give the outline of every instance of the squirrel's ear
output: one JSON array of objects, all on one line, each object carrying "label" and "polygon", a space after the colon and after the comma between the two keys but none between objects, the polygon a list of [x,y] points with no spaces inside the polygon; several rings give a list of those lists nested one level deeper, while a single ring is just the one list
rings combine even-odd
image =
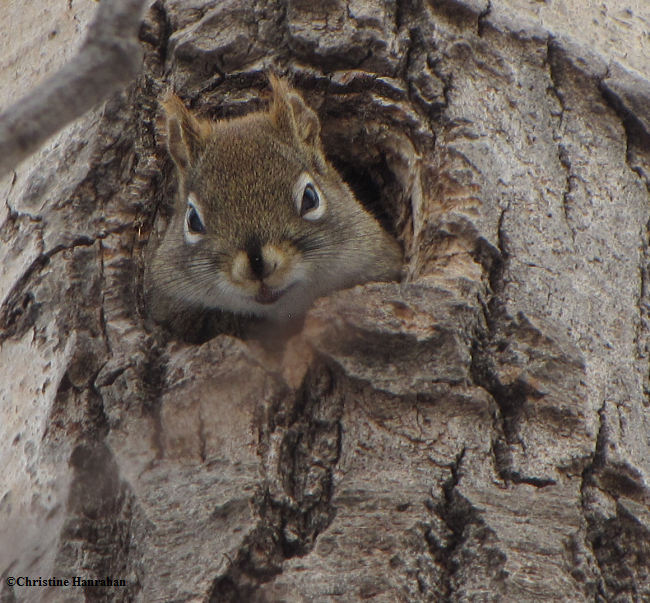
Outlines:
[{"label": "squirrel's ear", "polygon": [[186,172],[196,161],[204,145],[205,140],[210,130],[210,126],[208,121],[196,118],[184,105],[180,99],[173,93],[168,93],[161,103],[166,119],[166,142],[168,150],[179,170]]},{"label": "squirrel's ear", "polygon": [[272,87],[272,102],[270,110],[270,119],[280,131],[292,137],[298,142],[310,147],[314,150],[320,151],[320,122],[315,112],[308,107],[300,95],[289,87],[285,81],[272,74],[269,79]]}]

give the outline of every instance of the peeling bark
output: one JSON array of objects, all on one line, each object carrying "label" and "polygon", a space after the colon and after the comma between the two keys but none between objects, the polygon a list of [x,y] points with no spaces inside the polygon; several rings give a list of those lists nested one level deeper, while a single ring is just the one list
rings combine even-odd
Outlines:
[{"label": "peeling bark", "polygon": [[[642,71],[647,9],[607,2],[594,13],[588,3],[525,5],[504,0],[268,2],[157,0],[146,14],[138,36],[145,63],[138,81],[65,129],[0,184],[0,455],[7,469],[0,494],[1,600],[412,601],[628,601],[650,599],[650,458],[648,412],[648,225],[650,221],[650,83]],[[289,76],[322,120],[325,151],[360,198],[400,240],[406,256],[403,282],[356,287],[319,300],[295,332],[279,336],[258,322],[234,321],[215,314],[187,315],[170,331],[149,321],[142,293],[143,267],[169,221],[175,184],[173,168],[156,133],[157,99],[170,86],[199,114],[230,117],[263,106],[270,68]],[[26,587],[5,582],[15,576],[125,579],[127,586]],[[53,2],[57,16],[87,23],[90,17],[80,5]],[[61,49],[75,44],[84,28],[53,40]],[[0,78],[10,87],[11,71],[0,69]],[[567,24],[580,13],[582,28]]]}]

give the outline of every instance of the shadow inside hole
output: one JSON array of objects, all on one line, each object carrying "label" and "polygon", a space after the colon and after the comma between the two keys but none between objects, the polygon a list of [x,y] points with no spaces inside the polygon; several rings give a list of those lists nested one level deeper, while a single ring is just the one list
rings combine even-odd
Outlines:
[{"label": "shadow inside hole", "polygon": [[342,159],[338,157],[329,157],[329,159],[361,204],[378,220],[382,227],[394,237],[398,237],[398,231],[390,197],[395,195],[399,186],[397,181],[382,155],[379,162],[371,165],[363,165]]}]

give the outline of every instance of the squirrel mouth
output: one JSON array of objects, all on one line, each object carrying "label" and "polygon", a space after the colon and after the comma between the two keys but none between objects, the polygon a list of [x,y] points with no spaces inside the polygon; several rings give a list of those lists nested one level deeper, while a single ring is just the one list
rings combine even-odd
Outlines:
[{"label": "squirrel mouth", "polygon": [[267,305],[275,303],[278,299],[284,295],[288,288],[277,290],[272,289],[263,283],[261,283],[257,294],[255,297],[255,301],[261,304]]}]

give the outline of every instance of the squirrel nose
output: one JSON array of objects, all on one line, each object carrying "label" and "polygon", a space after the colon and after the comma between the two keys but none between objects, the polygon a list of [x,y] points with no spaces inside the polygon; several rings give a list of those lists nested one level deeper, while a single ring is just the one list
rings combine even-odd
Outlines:
[{"label": "squirrel nose", "polygon": [[254,276],[261,280],[267,276],[265,268],[266,268],[264,260],[261,254],[252,254],[248,254],[251,270]]},{"label": "squirrel nose", "polygon": [[260,280],[262,280],[274,272],[276,264],[265,260],[261,246],[257,240],[251,240],[246,246],[246,252],[249,262],[251,271],[254,276]]}]

